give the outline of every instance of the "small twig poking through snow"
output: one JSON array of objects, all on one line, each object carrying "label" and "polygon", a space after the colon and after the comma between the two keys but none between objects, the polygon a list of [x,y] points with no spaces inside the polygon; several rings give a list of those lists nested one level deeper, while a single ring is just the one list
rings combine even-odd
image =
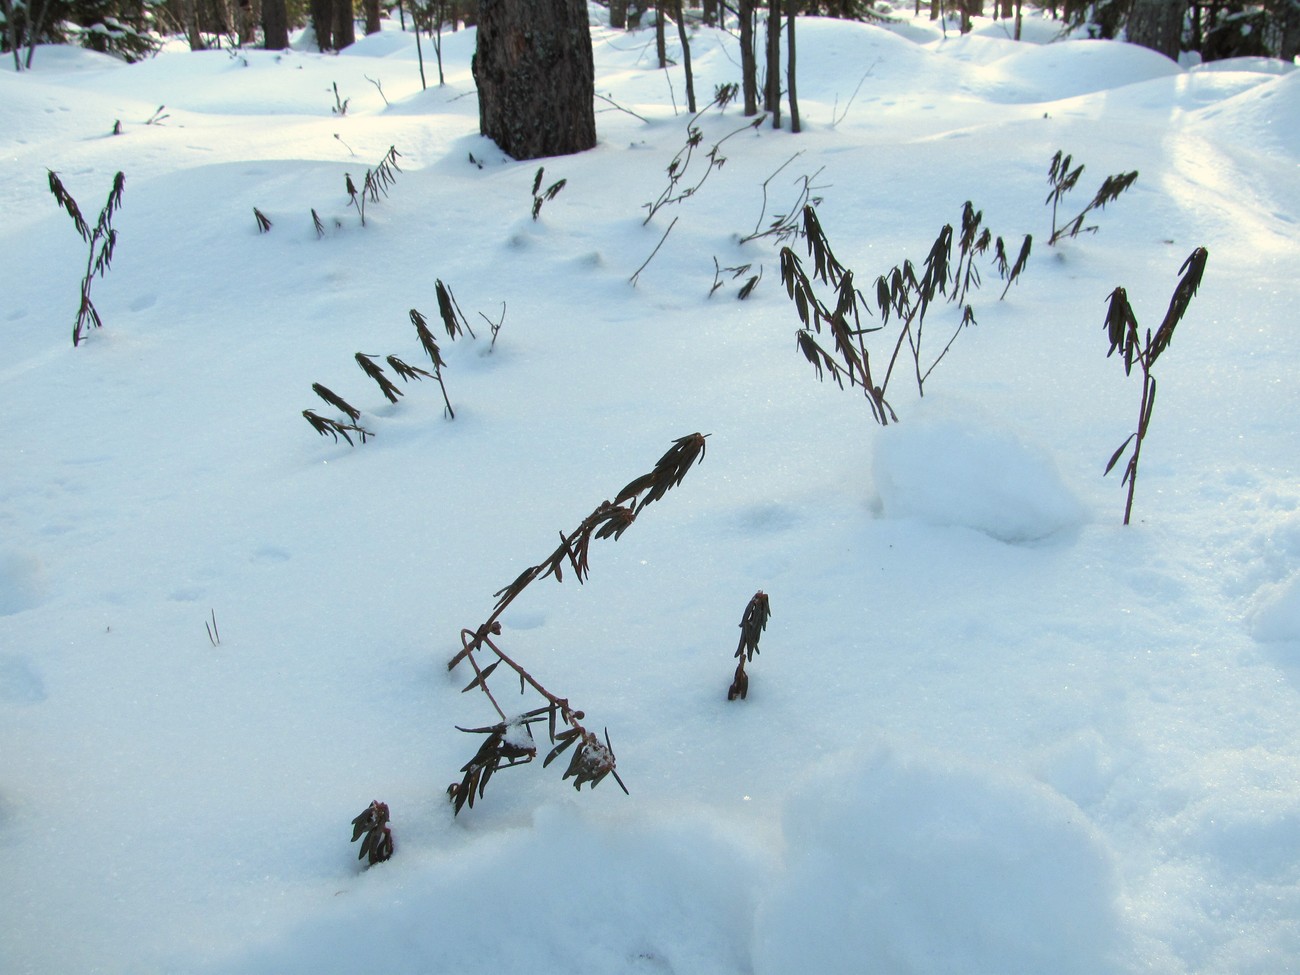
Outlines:
[{"label": "small twig poking through snow", "polygon": [[370,76],[363,75],[364,78],[370,83],[375,86],[377,90],[384,102],[386,107],[390,105],[389,101],[383,93],[381,81],[368,77]]},{"label": "small twig poking through snow", "polygon": [[272,223],[269,218],[256,207],[253,210],[258,229],[259,234],[268,232],[272,228]]},{"label": "small twig poking through snow", "polygon": [[205,628],[208,634],[210,642],[214,648],[219,646],[221,641],[215,617],[215,610],[211,610],[211,620],[210,624],[205,620]]},{"label": "small twig poking through snow", "polygon": [[797,177],[794,182],[800,187],[793,204],[784,212],[775,214],[764,229],[763,224],[769,203],[768,186],[776,176],[803,153],[802,150],[789,158],[762,183],[762,206],[753,231],[739,239],[738,243],[742,244],[758,239],[770,237],[781,244],[802,234],[802,215],[805,205],[820,206],[823,198],[812,194],[826,186],[814,186],[814,182],[824,170],[823,166],[810,175],[806,174]]},{"label": "small twig poking through snow", "polygon": [[640,275],[651,262],[661,248],[677,222],[678,217],[674,217],[651,253],[639,268],[630,277],[629,282],[634,286],[636,285]]},{"label": "small twig poking through snow", "polygon": [[649,120],[635,112],[620,105],[611,98],[600,93],[596,93],[595,98],[608,104],[615,110],[628,114],[648,124]]},{"label": "small twig poking through snow", "polygon": [[344,141],[338,133],[334,133],[333,137],[349,151],[350,155],[356,156],[355,152],[349,144]]},{"label": "small twig poking through snow", "polygon": [[876,65],[881,62],[878,57],[862,76],[846,104],[842,112],[838,112],[838,93],[836,96],[830,128],[835,128],[846,117],[853,102],[866,80],[872,73]]},{"label": "small twig poking through snow", "polygon": [[747,697],[749,678],[744,666],[759,652],[759,640],[771,615],[768,595],[760,590],[750,600],[743,614],[739,625],[742,631],[735,656],[738,660],[736,671],[727,695],[728,700],[743,699]]},{"label": "small twig poking through snow", "polygon": [[150,117],[145,121],[144,125],[161,125],[170,115],[164,113],[165,105],[160,105]]},{"label": "small twig poking through snow", "polygon": [[491,334],[491,341],[488,352],[493,352],[498,335],[503,324],[506,311],[506,303],[503,301],[501,315],[498,321],[494,322],[481,312],[477,313],[488,324]]}]

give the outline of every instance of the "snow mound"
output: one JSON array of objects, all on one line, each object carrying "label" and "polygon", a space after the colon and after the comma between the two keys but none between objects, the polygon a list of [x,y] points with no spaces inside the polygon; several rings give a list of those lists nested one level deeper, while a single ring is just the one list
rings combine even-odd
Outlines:
[{"label": "snow mound", "polygon": [[876,442],[873,466],[874,483],[885,517],[918,519],[941,525],[974,528],[1004,542],[1034,541],[1081,524],[1087,519],[1083,508],[1062,481],[1049,455],[1022,442],[1013,432],[978,417],[946,415],[932,407],[907,418],[903,423],[881,432]]},{"label": "snow mound", "polygon": [[1140,46],[1115,42],[1081,41],[1065,41],[1057,44],[1020,46],[1011,54],[990,65],[982,71],[982,88],[986,97],[1002,102],[1048,102],[1109,90],[1179,74],[1183,71],[1177,64],[1162,55]]},{"label": "snow mound", "polygon": [[1291,71],[1266,81],[1216,106],[1205,109],[1200,118],[1214,133],[1214,137],[1226,143],[1249,146],[1261,152],[1278,151],[1300,159],[1300,130],[1294,122],[1300,115],[1300,71]]},{"label": "snow mound", "polygon": [[759,974],[895,972],[942,975],[1002,972],[1098,973],[1114,970],[1106,956],[1120,944],[1116,881],[1110,854],[1078,808],[1039,782],[879,746],[862,758],[841,757],[823,764],[802,791],[792,797],[786,817],[787,861],[785,874],[758,909],[754,971]]}]

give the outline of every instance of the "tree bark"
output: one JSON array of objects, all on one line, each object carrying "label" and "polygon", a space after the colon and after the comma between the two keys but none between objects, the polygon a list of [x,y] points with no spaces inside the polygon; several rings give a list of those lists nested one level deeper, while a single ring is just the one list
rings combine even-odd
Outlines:
[{"label": "tree bark", "polygon": [[781,23],[780,0],[770,0],[768,11],[766,30],[766,77],[764,109],[772,115],[772,127],[778,130],[781,126],[780,94],[781,90],[780,47],[780,31]]},{"label": "tree bark", "polygon": [[333,26],[334,14],[332,0],[310,0],[310,16],[318,50],[324,52],[336,49],[333,40],[334,31]]},{"label": "tree bark", "polygon": [[509,155],[520,160],[575,153],[592,148],[596,142],[594,110],[594,65],[586,0],[479,0],[477,48],[471,65],[479,93],[480,131]]},{"label": "tree bark", "polygon": [[665,0],[656,0],[655,7],[655,31],[656,51],[658,66],[661,70],[667,68],[668,64],[666,53],[666,45],[664,17]]},{"label": "tree bark", "polygon": [[355,43],[356,38],[354,16],[351,0],[334,0],[334,30],[333,41],[336,50],[341,50]]},{"label": "tree bark", "polygon": [[370,35],[381,32],[381,17],[380,4],[379,0],[364,0],[363,5],[365,24],[365,34]]},{"label": "tree bark", "polygon": [[283,50],[289,46],[286,0],[263,0],[262,7],[262,22],[264,37],[264,47],[268,50]]},{"label": "tree bark", "polygon": [[787,0],[787,88],[790,111],[792,135],[801,132],[801,125],[796,93],[796,40],[795,29],[798,0]]},{"label": "tree bark", "polygon": [[610,0],[609,7],[609,11],[610,27],[621,30],[627,28],[627,13],[628,5],[627,0]]},{"label": "tree bark", "polygon": [[737,11],[740,22],[740,47],[742,74],[743,111],[745,116],[750,117],[758,114],[757,94],[756,59],[754,29],[755,0],[737,0]]},{"label": "tree bark", "polygon": [[693,114],[697,111],[690,47],[683,0],[675,0],[675,14],[677,21],[679,38],[682,49],[688,111]]},{"label": "tree bark", "polygon": [[1185,12],[1188,7],[1188,0],[1134,0],[1127,24],[1127,35],[1130,42],[1159,52],[1176,61],[1181,48],[1181,37]]}]

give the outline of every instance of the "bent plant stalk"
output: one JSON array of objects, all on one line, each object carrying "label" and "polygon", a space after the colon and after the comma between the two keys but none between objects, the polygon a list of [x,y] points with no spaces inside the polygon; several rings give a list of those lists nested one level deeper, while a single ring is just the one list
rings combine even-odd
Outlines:
[{"label": "bent plant stalk", "polygon": [[[677,439],[651,471],[627,483],[612,501],[603,501],[567,536],[561,531],[559,545],[545,560],[524,570],[512,583],[495,593],[497,601],[490,616],[477,628],[461,630],[461,649],[447,662],[450,671],[467,660],[475,674],[463,692],[479,688],[488,699],[501,721],[486,727],[458,730],[486,736],[475,755],[461,768],[462,778],[447,788],[456,813],[482,796],[488,781],[498,769],[531,762],[538,752],[530,727],[546,718],[551,749],[543,763],[544,768],[568,749],[575,748],[563,779],[573,779],[576,790],[587,784],[594,787],[610,775],[627,791],[616,771],[616,759],[606,731],[603,741],[581,724],[586,714],[572,707],[567,699],[549,691],[493,639],[502,633],[500,616],[533,581],[553,576],[560,583],[567,564],[580,585],[589,574],[589,550],[592,539],[619,538],[645,507],[679,484],[693,465],[704,457],[706,435],[697,433]],[[488,685],[488,680],[501,664],[518,677],[521,694],[530,689],[545,700],[544,706],[511,717]],[[486,651],[496,659],[483,666],[477,656]],[[566,727],[557,731],[561,721]]]}]

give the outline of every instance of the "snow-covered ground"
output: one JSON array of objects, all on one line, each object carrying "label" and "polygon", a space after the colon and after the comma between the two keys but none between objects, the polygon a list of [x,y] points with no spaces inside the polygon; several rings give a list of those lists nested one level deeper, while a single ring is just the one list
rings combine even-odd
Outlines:
[{"label": "snow-covered ground", "polygon": [[[800,22],[798,86],[805,132],[744,130],[697,194],[641,223],[687,133],[682,69],[656,70],[652,35],[596,28],[599,146],[543,164],[565,187],[530,220],[535,163],[511,163],[478,134],[470,30],[444,36],[447,86],[420,87],[413,37],[391,29],[341,54],[171,51],[132,67],[74,49],[39,49],[33,73],[0,72],[0,965],[4,973],[294,972],[839,973],[1285,973],[1300,969],[1300,343],[1293,290],[1300,266],[1300,74],[1274,61],[1233,61],[1185,70],[1146,50],[1109,42],[1049,42],[1055,26],[1032,21],[1019,45],[994,21],[961,38],[922,20],[893,27]],[[968,199],[1008,242],[1035,236],[1030,265],[1002,302],[992,280],[973,298],[977,316],[917,396],[903,375],[889,387],[900,423],[877,428],[862,395],[819,383],[800,354],[772,240],[736,242],[761,222],[764,181],[770,218],[815,173],[821,225],[863,289],[904,258],[917,262]],[[510,582],[685,434],[709,433],[707,457],[616,541],[593,541],[589,582],[538,580],[504,613],[501,647],[611,736],[628,797],[611,780],[578,794],[541,762],[499,773],[476,806],[454,817],[445,791],[481,740],[455,730],[497,721],[489,701],[445,663]],[[1136,425],[1141,382],[1106,355],[1105,298],[1122,284],[1144,328],[1160,323],[1185,257],[1200,245],[1211,254],[1203,286],[1155,371],[1160,384],[1130,527],[1121,524],[1125,490],[1104,463]],[[449,285],[479,336],[442,342],[453,421],[429,379],[391,405],[352,360],[357,351],[428,366],[407,312],[437,320],[436,279]],[[126,175],[113,267],[91,290],[105,327],[70,343],[87,248],[46,188],[50,167],[93,221],[118,170]],[[1061,149],[1088,167],[1068,202],[1080,209],[1107,174],[1138,169],[1138,183],[1093,220],[1099,231],[1049,247],[1048,162]],[[740,614],[760,588],[773,608],[745,701],[726,701]],[[315,435],[301,411],[345,419],[312,394],[316,382],[356,404],[373,439],[353,447]],[[375,798],[391,806],[396,857],[365,870],[349,822]],[[692,44],[702,100],[740,75],[734,39],[701,29]],[[343,190],[392,148],[402,171],[361,225]],[[703,150],[744,123],[735,105],[702,116]],[[501,673],[491,683],[504,708],[535,708]],[[752,269],[711,295],[715,264]],[[634,287],[628,279],[678,220]]]}]

